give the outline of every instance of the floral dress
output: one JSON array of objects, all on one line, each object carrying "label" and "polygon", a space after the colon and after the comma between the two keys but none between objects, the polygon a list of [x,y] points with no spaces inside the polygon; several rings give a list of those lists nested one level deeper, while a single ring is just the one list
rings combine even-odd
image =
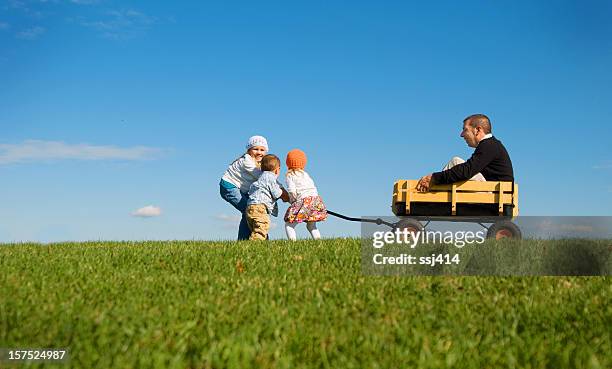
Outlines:
[{"label": "floral dress", "polygon": [[313,181],[305,171],[301,170],[290,170],[287,174],[286,178],[287,186],[287,190],[289,194],[291,205],[287,210],[284,217],[285,222],[293,223],[310,222],[318,222],[326,220],[327,216],[327,211],[324,203],[322,199],[319,195]]},{"label": "floral dress", "polygon": [[313,222],[317,222],[326,220],[327,216],[326,208],[323,201],[320,196],[307,196],[295,202],[288,208],[284,218],[285,221],[290,223]]}]

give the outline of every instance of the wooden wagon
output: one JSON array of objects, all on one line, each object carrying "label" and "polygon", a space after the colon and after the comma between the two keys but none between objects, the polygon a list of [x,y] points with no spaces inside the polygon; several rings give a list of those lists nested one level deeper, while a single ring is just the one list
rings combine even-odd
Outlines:
[{"label": "wooden wagon", "polygon": [[[415,189],[419,180],[397,180],[393,186],[392,209],[393,213],[400,218],[399,227],[420,230],[425,227],[420,221],[440,221],[471,222],[478,223],[488,229],[487,237],[499,239],[504,238],[521,238],[521,232],[517,225],[512,222],[512,218],[518,215],[518,186],[515,182],[493,181],[467,181],[442,185],[432,185],[428,192],[419,192]],[[488,227],[484,224],[493,224]]]}]

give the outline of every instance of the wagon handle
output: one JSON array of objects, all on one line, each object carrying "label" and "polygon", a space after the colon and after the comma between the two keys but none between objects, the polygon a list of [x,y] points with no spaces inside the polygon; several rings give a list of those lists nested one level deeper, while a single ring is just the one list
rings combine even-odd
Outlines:
[{"label": "wagon handle", "polygon": [[385,221],[380,218],[374,219],[367,219],[350,217],[328,210],[327,209],[327,213],[334,216],[345,220],[359,222],[374,223],[378,225],[384,224],[394,229],[397,225],[397,223],[390,223]]}]

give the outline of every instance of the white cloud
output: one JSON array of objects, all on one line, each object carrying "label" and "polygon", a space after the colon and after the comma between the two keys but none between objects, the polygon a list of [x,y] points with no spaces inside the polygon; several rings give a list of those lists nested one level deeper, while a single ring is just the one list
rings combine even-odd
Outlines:
[{"label": "white cloud", "polygon": [[606,161],[600,164],[596,165],[595,166],[594,164],[593,169],[612,169],[612,161]]},{"label": "white cloud", "polygon": [[137,217],[142,217],[146,218],[151,217],[155,217],[160,216],[162,212],[160,207],[152,206],[154,205],[150,205],[141,208],[131,213],[132,216]]},{"label": "white cloud", "polygon": [[238,229],[238,225],[240,224],[240,215],[239,215],[218,214],[213,217],[213,218],[219,222],[222,223],[222,227],[225,229]]},{"label": "white cloud", "polygon": [[539,229],[545,231],[550,231],[571,232],[590,233],[594,231],[594,227],[589,225],[571,224],[555,224],[550,221],[548,220],[541,222],[538,226]]},{"label": "white cloud", "polygon": [[236,216],[232,216],[224,214],[220,214],[215,216],[215,219],[225,222],[238,223],[240,222],[241,218],[241,216],[235,215]]},{"label": "white cloud", "polygon": [[223,228],[228,229],[237,229],[241,219],[241,215],[235,215],[219,214],[214,216],[214,220],[215,219],[220,222],[223,223]]},{"label": "white cloud", "polygon": [[45,28],[38,26],[34,26],[36,27],[33,27],[17,33],[15,37],[26,40],[34,40],[40,37],[46,31]]},{"label": "white cloud", "polygon": [[8,7],[14,9],[27,9],[26,3],[20,0],[8,0]]},{"label": "white cloud", "polygon": [[58,141],[27,140],[20,144],[0,144],[0,165],[29,162],[43,162],[72,159],[73,160],[143,160],[155,158],[164,151],[160,149],[142,146],[129,147],[125,148],[114,146],[99,146],[87,144],[68,144]]},{"label": "white cloud", "polygon": [[[214,216],[215,219],[223,223],[224,223],[223,227],[229,229],[237,229],[241,219],[241,215],[235,215],[219,214]],[[274,222],[270,222],[270,230],[278,228],[278,224]]]},{"label": "white cloud", "polygon": [[[25,15],[30,18],[37,19],[42,19],[46,17],[50,14],[45,10],[48,9],[47,3],[56,3],[60,0],[29,0],[25,1],[19,0],[8,0],[6,6],[2,9],[9,10],[19,12]],[[42,11],[39,9],[43,9]]]},{"label": "white cloud", "polygon": [[103,37],[115,39],[129,39],[144,34],[152,26],[158,22],[157,18],[135,10],[127,10],[123,9],[110,11],[106,13],[106,17],[102,20],[92,21],[81,20],[80,24],[98,31]]},{"label": "white cloud", "polygon": [[98,3],[98,0],[70,0],[71,3],[82,5],[89,5]]}]

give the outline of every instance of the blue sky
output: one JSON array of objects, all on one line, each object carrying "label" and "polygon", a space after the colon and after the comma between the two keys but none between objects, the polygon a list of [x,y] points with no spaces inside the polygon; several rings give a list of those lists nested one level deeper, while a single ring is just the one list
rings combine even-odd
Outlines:
[{"label": "blue sky", "polygon": [[[267,136],[272,152],[282,157],[292,148],[302,148],[309,157],[308,169],[329,209],[353,215],[390,215],[391,184],[399,178],[418,178],[442,167],[451,156],[469,157],[472,151],[459,136],[463,117],[476,112],[491,116],[494,134],[505,144],[513,159],[522,215],[609,215],[612,202],[612,151],[610,147],[612,107],[612,7],[608,1],[504,2],[473,1],[451,2],[360,1],[260,2],[53,0],[45,1],[0,1],[0,242],[119,239],[230,239],[236,235],[236,212],[218,196],[218,181],[228,164],[242,152],[246,139],[255,133]],[[320,226],[323,236],[358,235],[359,225],[331,219]],[[139,217],[133,213],[149,204],[161,210],[159,216]],[[279,219],[271,237],[285,237]]]}]

